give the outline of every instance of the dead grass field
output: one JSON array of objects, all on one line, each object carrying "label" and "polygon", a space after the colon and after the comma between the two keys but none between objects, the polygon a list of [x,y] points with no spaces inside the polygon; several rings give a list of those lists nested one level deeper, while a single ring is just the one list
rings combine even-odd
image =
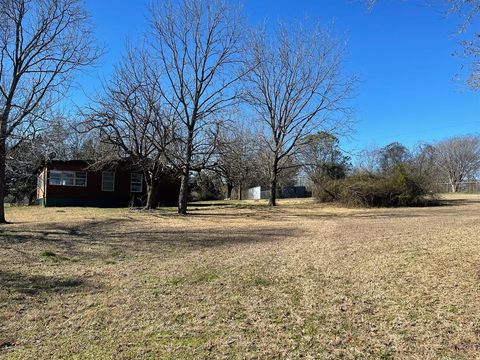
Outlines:
[{"label": "dead grass field", "polygon": [[10,208],[7,215],[13,223],[0,228],[0,359],[33,359],[228,358],[358,358],[467,359],[480,358],[480,195],[448,198],[447,205],[429,208],[385,209],[346,209],[317,205],[310,201],[285,201],[273,210],[257,202],[204,204],[193,208],[189,217],[178,217],[170,208],[148,213],[122,209]]}]

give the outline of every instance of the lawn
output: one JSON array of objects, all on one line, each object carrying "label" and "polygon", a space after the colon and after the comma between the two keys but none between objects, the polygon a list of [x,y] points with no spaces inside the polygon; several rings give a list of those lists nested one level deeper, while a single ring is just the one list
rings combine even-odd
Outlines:
[{"label": "lawn", "polygon": [[471,359],[480,357],[480,196],[448,197],[444,206],[396,209],[350,209],[314,204],[311,200],[283,201],[277,209],[270,209],[261,202],[233,202],[203,203],[192,206],[191,216],[179,218],[171,208],[147,212],[123,209],[61,208],[9,208],[7,215],[13,223],[0,228],[0,359],[37,359],[222,358],[400,358],[427,359],[432,358]]}]

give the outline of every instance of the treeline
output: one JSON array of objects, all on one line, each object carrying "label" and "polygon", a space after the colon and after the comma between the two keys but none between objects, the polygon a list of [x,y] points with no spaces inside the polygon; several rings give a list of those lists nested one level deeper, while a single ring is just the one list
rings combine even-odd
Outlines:
[{"label": "treeline", "polygon": [[[141,39],[127,46],[109,78],[104,80],[99,94],[89,94],[89,101],[65,121],[61,111],[64,98],[78,73],[97,62],[103,53],[92,37],[94,30],[81,0],[0,0],[0,222],[4,222],[4,196],[7,192],[11,201],[30,197],[36,169],[50,159],[68,159],[79,158],[96,160],[97,165],[113,163],[126,158],[143,173],[147,184],[146,208],[155,208],[160,178],[167,172],[179,180],[178,213],[187,214],[187,202],[193,195],[199,198],[219,196],[218,184],[225,184],[226,197],[241,196],[241,189],[253,185],[265,184],[271,188],[269,204],[275,206],[278,186],[292,183],[297,175],[310,177],[319,192],[326,180],[344,185],[356,176],[368,183],[403,169],[396,179],[410,178],[416,155],[409,155],[393,168],[379,162],[364,172],[350,166],[350,161],[338,148],[338,136],[347,130],[350,117],[349,101],[357,78],[344,72],[343,65],[346,43],[329,29],[308,18],[294,22],[267,22],[259,27],[248,26],[240,9],[218,0],[201,0],[159,1],[148,8],[149,27]],[[446,165],[440,169],[447,174],[453,186],[474,172],[473,166],[450,171]],[[444,165],[457,155],[447,151],[458,140],[452,139],[452,143],[435,145],[435,159],[444,154]],[[353,194],[358,187],[345,185],[340,194]],[[468,147],[475,146],[477,139],[471,137]],[[326,155],[321,151],[326,147],[333,151]],[[404,197],[399,195],[394,202],[401,203]]]},{"label": "treeline", "polygon": [[[306,135],[299,140],[296,148],[280,173],[277,180],[280,187],[296,185],[301,180],[320,202],[335,202],[356,206],[385,206],[422,205],[432,199],[434,194],[445,189],[443,185],[449,184],[452,192],[458,191],[462,181],[476,181],[480,168],[480,138],[476,136],[453,137],[431,144],[420,144],[410,149],[398,142],[391,143],[384,147],[365,150],[357,153],[354,159],[342,150],[338,137],[324,131]],[[253,186],[268,186],[270,182],[270,151],[261,134],[259,134],[240,123],[222,127],[218,137],[218,142],[209,167],[191,173],[188,200],[241,199],[244,191]],[[15,203],[32,203],[35,195],[36,172],[50,159],[96,159],[98,163],[112,160],[112,152],[118,151],[113,144],[102,139],[100,132],[77,133],[70,125],[60,120],[30,141],[24,141],[14,152],[7,162],[7,201]]]},{"label": "treeline", "polygon": [[[141,40],[127,46],[111,77],[105,80],[99,94],[89,94],[90,100],[69,122],[79,134],[94,134],[99,147],[107,150],[95,158],[103,164],[126,158],[143,171],[148,193],[146,208],[154,208],[159,180],[166,170],[179,178],[178,213],[186,214],[193,176],[217,172],[226,180],[228,192],[246,185],[254,172],[256,181],[266,181],[271,188],[270,206],[276,205],[276,189],[283,176],[289,172],[301,139],[319,130],[341,129],[349,114],[348,104],[356,79],[343,71],[345,42],[334,35],[330,29],[308,19],[303,21],[267,23],[258,27],[248,26],[240,9],[222,1],[212,0],[183,0],[174,2],[158,1],[148,9],[149,26]],[[101,49],[95,44],[88,14],[80,0],[0,0],[0,122],[0,222],[4,222],[3,195],[8,181],[8,191],[14,198],[19,185],[13,179],[19,152],[42,141],[63,98],[77,73],[96,62],[101,55]],[[243,134],[234,123],[251,130],[256,144],[250,149],[242,149]],[[7,159],[12,170],[7,180],[4,173]],[[70,157],[57,151],[56,158]]]}]

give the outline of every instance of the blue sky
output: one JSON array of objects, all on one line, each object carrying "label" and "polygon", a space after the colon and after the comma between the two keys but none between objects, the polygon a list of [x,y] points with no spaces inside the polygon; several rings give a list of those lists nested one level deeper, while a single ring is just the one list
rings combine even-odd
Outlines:
[{"label": "blue sky", "polygon": [[[410,146],[420,141],[434,141],[448,136],[480,132],[480,92],[474,93],[464,88],[461,83],[452,80],[461,69],[462,59],[452,54],[458,49],[458,38],[454,34],[460,19],[453,16],[447,18],[435,9],[420,5],[416,1],[382,0],[371,12],[358,0],[244,0],[244,10],[250,24],[258,24],[267,18],[271,20],[309,17],[317,19],[327,24],[334,20],[334,31],[348,40],[348,56],[344,70],[358,75],[361,79],[354,102],[355,120],[354,130],[349,139],[342,140],[344,148],[352,151],[375,145],[382,146],[396,140]],[[98,66],[79,80],[86,93],[91,95],[98,86],[100,78],[108,77],[115,62],[123,52],[126,38],[134,42],[148,26],[146,1],[140,0],[126,0],[110,1],[86,0],[86,4],[93,18],[96,38],[105,45],[107,52]]]}]

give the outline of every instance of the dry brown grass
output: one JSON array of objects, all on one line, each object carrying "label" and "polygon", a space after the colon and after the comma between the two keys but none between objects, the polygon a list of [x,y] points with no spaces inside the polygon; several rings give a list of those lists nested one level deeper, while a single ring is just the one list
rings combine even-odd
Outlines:
[{"label": "dry brown grass", "polygon": [[461,199],[449,197],[448,206],[407,209],[346,209],[316,205],[308,201],[283,202],[279,208],[272,210],[255,201],[217,206],[195,206],[190,217],[178,217],[169,209],[149,213],[119,209],[11,208],[7,216],[15,223],[0,228],[0,357],[16,359],[84,358],[99,359],[158,358],[419,358],[480,358],[480,196],[465,196]]}]

